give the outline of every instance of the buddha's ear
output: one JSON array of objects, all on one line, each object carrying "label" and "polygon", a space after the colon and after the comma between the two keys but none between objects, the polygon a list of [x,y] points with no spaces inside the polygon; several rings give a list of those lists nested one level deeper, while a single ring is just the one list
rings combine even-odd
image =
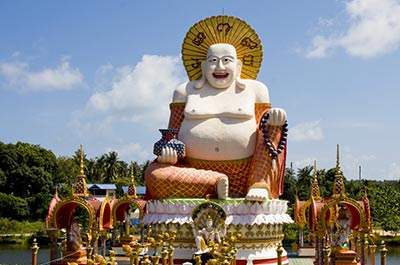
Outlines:
[{"label": "buddha's ear", "polygon": [[237,60],[237,69],[236,84],[239,88],[244,89],[245,89],[246,86],[245,83],[241,80],[240,75],[241,77],[242,62],[239,60]]},{"label": "buddha's ear", "polygon": [[206,81],[205,68],[205,61],[204,61],[200,63],[202,64],[201,65],[202,75],[200,80],[196,80],[195,84],[194,85],[195,88],[197,89],[201,89],[204,85]]},{"label": "buddha's ear", "polygon": [[241,78],[240,77],[242,68],[242,64],[241,60],[237,60],[237,77]]}]

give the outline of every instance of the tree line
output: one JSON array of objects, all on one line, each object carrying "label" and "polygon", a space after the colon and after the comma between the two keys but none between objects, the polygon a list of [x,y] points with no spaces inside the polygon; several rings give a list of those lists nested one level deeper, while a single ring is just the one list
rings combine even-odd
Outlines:
[{"label": "tree line", "polygon": [[[0,217],[21,221],[29,220],[27,221],[45,220],[47,213],[49,204],[55,192],[56,186],[59,195],[64,198],[71,194],[72,186],[76,181],[80,168],[80,149],[71,157],[62,156],[58,157],[51,151],[36,145],[32,145],[28,143],[17,142],[16,144],[6,144],[0,141]],[[117,195],[122,196],[122,186],[128,186],[131,182],[131,172],[133,173],[136,186],[144,186],[144,171],[150,161],[140,164],[133,162],[130,164],[120,160],[116,152],[112,151],[95,158],[88,158],[84,155],[84,170],[86,177],[87,183],[114,183],[117,187]]]},{"label": "tree line", "polygon": [[[71,194],[71,189],[79,173],[80,159],[80,149],[71,157],[61,156],[57,157],[53,152],[37,145],[19,142],[15,144],[6,144],[0,141],[0,217],[21,221],[36,221],[45,219],[50,201],[54,194],[56,186],[60,195],[65,198]],[[354,180],[348,180],[344,177],[346,192],[347,196],[361,201],[366,191],[370,202],[371,214],[374,223],[387,231],[400,232],[400,181]],[[133,173],[136,186],[144,186],[144,172],[150,161],[146,161],[140,164],[133,162],[129,164],[119,159],[116,152],[112,151],[95,158],[88,158],[84,156],[85,173],[88,183],[114,183],[117,187],[117,196],[122,196],[122,187],[131,184],[131,170]],[[289,205],[292,209],[297,195],[300,201],[310,199],[310,192],[314,174],[314,168],[310,165],[297,169],[287,168],[285,177],[284,192],[280,199],[289,200]],[[326,170],[322,169],[316,170],[321,197],[325,198],[332,195],[333,186],[336,168]]]},{"label": "tree line", "polygon": [[[362,200],[365,194],[367,194],[370,206],[372,222],[374,227],[379,227],[386,231],[400,232],[400,180],[386,180],[382,181],[361,179],[362,180],[348,180],[343,176],[345,186],[346,196],[358,201]],[[296,196],[299,200],[304,201],[310,199],[311,188],[314,178],[314,167],[310,165],[296,170],[287,167],[285,178],[283,199],[288,200],[292,207]],[[323,169],[319,169],[316,173],[321,197],[326,198],[330,197],[333,193],[333,188],[336,171],[336,167],[327,170]]]}]

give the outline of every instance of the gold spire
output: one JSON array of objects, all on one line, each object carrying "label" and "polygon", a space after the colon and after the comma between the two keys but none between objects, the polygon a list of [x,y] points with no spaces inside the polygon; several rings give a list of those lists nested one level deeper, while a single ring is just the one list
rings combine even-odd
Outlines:
[{"label": "gold spire", "polygon": [[89,194],[84,173],[84,158],[83,147],[81,143],[80,148],[79,156],[80,162],[80,171],[73,189],[73,195],[76,196],[87,197],[90,195]]},{"label": "gold spire", "polygon": [[84,175],[84,158],[83,147],[81,143],[80,148],[80,175]]},{"label": "gold spire", "polygon": [[316,201],[320,201],[321,199],[320,195],[320,191],[318,183],[317,169],[316,164],[316,160],[314,160],[314,171],[313,182],[311,188],[311,195]]},{"label": "gold spire", "polygon": [[333,187],[333,197],[345,196],[345,189],[344,182],[341,169],[340,169],[339,150],[339,143],[337,146],[337,155],[336,168],[336,172]]},{"label": "gold spire", "polygon": [[130,198],[137,198],[136,187],[134,182],[133,165],[133,161],[131,161],[131,169],[130,173],[131,177],[131,183],[128,188],[128,190],[126,194],[127,197]]},{"label": "gold spire", "polygon": [[134,184],[134,180],[133,167],[133,161],[131,161],[131,167],[130,171],[131,177],[131,183]]},{"label": "gold spire", "polygon": [[342,174],[340,164],[339,152],[340,154],[339,149],[339,144],[337,144],[337,154],[336,169],[336,174]]}]

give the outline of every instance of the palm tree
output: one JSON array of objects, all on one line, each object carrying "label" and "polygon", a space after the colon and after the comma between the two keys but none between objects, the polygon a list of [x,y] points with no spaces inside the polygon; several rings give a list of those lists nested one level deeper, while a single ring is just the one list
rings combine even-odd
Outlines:
[{"label": "palm tree", "polygon": [[299,169],[298,168],[297,177],[297,193],[300,200],[306,200],[310,198],[310,190],[313,179],[313,173],[312,175],[313,170],[313,166],[309,165],[303,168]]},{"label": "palm tree", "polygon": [[102,159],[102,167],[104,171],[104,177],[103,179],[104,183],[110,183],[114,182],[122,171],[121,170],[121,164],[118,160],[118,156],[117,152],[113,151],[112,151],[107,154],[103,155],[100,159]]}]

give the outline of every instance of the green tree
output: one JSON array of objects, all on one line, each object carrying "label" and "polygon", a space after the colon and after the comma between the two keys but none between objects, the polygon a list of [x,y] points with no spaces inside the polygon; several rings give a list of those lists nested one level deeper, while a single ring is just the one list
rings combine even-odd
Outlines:
[{"label": "green tree", "polygon": [[376,223],[380,224],[383,229],[387,231],[391,231],[396,232],[400,231],[400,224],[399,220],[400,212],[400,193],[397,187],[392,185],[392,182],[376,182],[374,186],[368,188],[368,196],[370,204],[371,214]]},{"label": "green tree", "polygon": [[292,205],[294,203],[297,189],[296,184],[297,186],[297,180],[296,175],[293,169],[294,168],[287,168],[285,173],[284,188],[283,195],[282,193],[281,199],[289,201]]},{"label": "green tree", "polygon": [[61,156],[57,158],[57,166],[56,173],[54,177],[53,182],[57,184],[71,184],[75,182],[76,178],[76,177],[79,173],[79,166],[76,162],[72,157]]},{"label": "green tree", "polygon": [[17,142],[15,145],[11,144],[5,144],[1,143],[0,148],[0,167],[3,172],[5,177],[5,181],[1,188],[0,192],[18,197],[24,200],[28,203],[29,217],[34,220],[44,218],[47,207],[51,197],[51,193],[53,189],[53,176],[55,175],[57,167],[55,155],[50,151],[43,148],[38,145],[31,145],[27,143]]},{"label": "green tree", "polygon": [[138,172],[140,174],[134,175],[136,176],[135,181],[136,179],[136,185],[140,186],[144,186],[145,184],[145,172],[147,168],[151,162],[152,161],[148,160],[144,162],[140,165],[140,173]]},{"label": "green tree", "polygon": [[313,166],[309,165],[310,166],[305,166],[304,168],[298,169],[297,174],[297,192],[299,200],[308,200],[310,196],[310,190],[313,178],[313,173],[312,175],[313,170]]},{"label": "green tree", "polygon": [[29,214],[28,207],[28,203],[25,199],[15,196],[12,194],[7,194],[0,192],[0,216],[4,218],[10,218],[16,220],[22,220]]}]

